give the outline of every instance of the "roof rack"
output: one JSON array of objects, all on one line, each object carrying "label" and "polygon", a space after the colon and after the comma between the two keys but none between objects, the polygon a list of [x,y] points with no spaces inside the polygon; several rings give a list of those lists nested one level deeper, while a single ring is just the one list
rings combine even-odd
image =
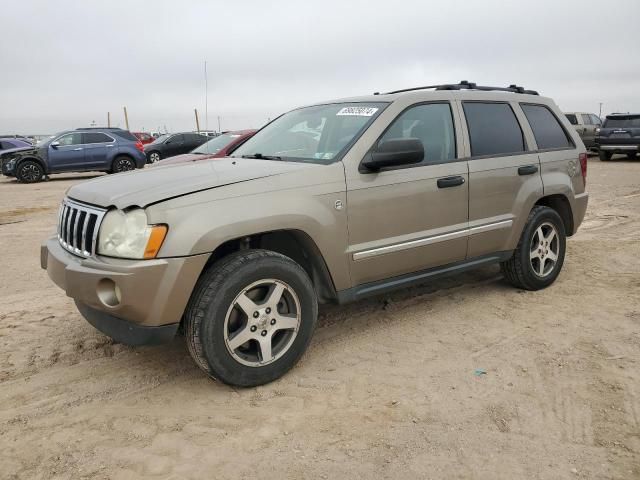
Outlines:
[{"label": "roof rack", "polygon": [[118,130],[122,130],[121,128],[115,127],[79,127],[81,128],[76,128],[76,130],[104,130],[111,131]]},{"label": "roof rack", "polygon": [[[464,80],[457,84],[447,84],[427,86],[418,87],[403,89],[387,92],[385,94],[394,94],[427,89],[444,90],[467,90],[490,91],[499,91],[533,95],[539,95],[538,91],[531,90],[527,90],[520,86],[513,84],[506,87],[502,87],[482,86],[475,83]],[[375,92],[374,95],[379,95],[379,92]]]}]

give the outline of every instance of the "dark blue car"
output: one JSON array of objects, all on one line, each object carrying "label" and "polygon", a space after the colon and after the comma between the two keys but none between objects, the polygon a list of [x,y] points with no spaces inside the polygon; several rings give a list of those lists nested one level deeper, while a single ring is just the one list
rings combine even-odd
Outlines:
[{"label": "dark blue car", "polygon": [[143,168],[146,162],[142,143],[129,131],[116,128],[82,128],[76,130],[61,132],[41,142],[29,149],[4,153],[0,152],[0,160],[3,175],[15,177],[19,182],[32,183],[40,181],[50,174],[68,172],[102,171],[114,173]]}]

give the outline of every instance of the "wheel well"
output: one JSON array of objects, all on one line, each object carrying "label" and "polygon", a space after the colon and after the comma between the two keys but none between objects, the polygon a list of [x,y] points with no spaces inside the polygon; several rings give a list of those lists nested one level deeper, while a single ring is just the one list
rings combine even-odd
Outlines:
[{"label": "wheel well", "polygon": [[297,230],[278,230],[245,236],[228,241],[220,245],[211,255],[205,266],[205,270],[211,265],[228,255],[239,250],[252,249],[263,249],[273,251],[284,255],[295,261],[306,271],[314,286],[319,302],[328,303],[337,301],[337,296],[334,284],[323,257],[315,242],[304,232]]},{"label": "wheel well", "polygon": [[45,164],[40,158],[36,157],[23,157],[25,158],[20,158],[16,163],[14,172],[17,173],[17,172],[19,165],[25,161],[33,161],[39,164],[43,169],[45,173],[48,173],[48,170]]},{"label": "wheel well", "polygon": [[567,236],[572,236],[574,232],[573,216],[571,206],[568,200],[564,195],[557,194],[544,197],[540,199],[536,202],[536,205],[546,206],[553,209],[559,214],[563,222]]}]

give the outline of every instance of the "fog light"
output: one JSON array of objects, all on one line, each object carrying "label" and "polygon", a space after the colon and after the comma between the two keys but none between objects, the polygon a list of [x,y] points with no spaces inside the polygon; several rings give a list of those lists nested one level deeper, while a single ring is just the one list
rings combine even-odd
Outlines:
[{"label": "fog light", "polygon": [[101,302],[106,306],[111,307],[115,307],[119,305],[121,301],[121,293],[120,289],[112,279],[104,278],[99,281],[97,285],[96,292]]}]

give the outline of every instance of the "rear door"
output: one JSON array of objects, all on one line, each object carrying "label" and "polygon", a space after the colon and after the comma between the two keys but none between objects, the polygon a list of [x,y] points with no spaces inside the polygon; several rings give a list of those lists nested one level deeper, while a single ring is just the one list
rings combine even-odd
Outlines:
[{"label": "rear door", "polygon": [[110,158],[107,150],[115,148],[115,139],[105,133],[99,132],[85,132],[84,135],[85,160],[87,169],[102,168],[108,168],[111,166],[107,164],[107,158]]},{"label": "rear door", "polygon": [[421,163],[385,169],[375,172],[358,169],[347,173],[348,228],[352,283],[358,285],[464,260],[466,254],[468,217],[468,176],[466,160],[458,158],[462,147],[460,131],[454,125],[453,105],[446,101],[412,105],[399,114],[373,145],[395,138],[419,138],[423,144],[426,155]]},{"label": "rear door", "polygon": [[184,134],[175,134],[165,141],[165,157],[175,156],[182,153],[186,153],[184,149]]},{"label": "rear door", "polygon": [[469,141],[467,145],[469,158],[469,236],[467,258],[473,258],[514,249],[513,238],[518,237],[532,204],[542,195],[543,189],[538,156],[527,138],[531,136],[527,125],[527,136],[523,128],[525,120],[517,104],[513,102],[487,101],[462,101],[460,111]]},{"label": "rear door", "polygon": [[54,140],[48,147],[48,167],[51,172],[60,171],[75,171],[85,169],[85,149],[83,143],[83,134],[80,132],[71,132],[63,135]]}]

